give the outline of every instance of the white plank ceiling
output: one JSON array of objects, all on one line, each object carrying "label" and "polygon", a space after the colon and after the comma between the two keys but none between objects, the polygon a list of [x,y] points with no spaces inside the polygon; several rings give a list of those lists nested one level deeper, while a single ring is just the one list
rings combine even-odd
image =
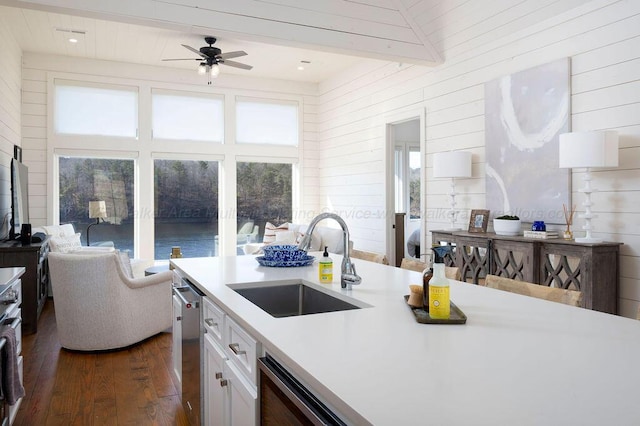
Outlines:
[{"label": "white plank ceiling", "polygon": [[[253,66],[254,70],[246,71],[224,67],[222,72],[313,82],[322,81],[362,60],[378,60],[434,66],[474,44],[486,42],[500,32],[485,29],[515,25],[526,17],[528,24],[535,22],[535,13],[545,8],[568,9],[588,0],[540,0],[536,2],[519,0],[205,0],[0,0],[0,23],[8,26],[24,51],[185,68],[198,66],[196,61],[161,62],[165,58],[193,58],[181,43],[197,48],[205,45],[203,37],[209,35],[219,38],[215,46],[225,51],[244,50],[249,54],[236,60]],[[79,40],[73,45],[67,41],[71,33]],[[305,71],[296,70],[303,64]]]}]

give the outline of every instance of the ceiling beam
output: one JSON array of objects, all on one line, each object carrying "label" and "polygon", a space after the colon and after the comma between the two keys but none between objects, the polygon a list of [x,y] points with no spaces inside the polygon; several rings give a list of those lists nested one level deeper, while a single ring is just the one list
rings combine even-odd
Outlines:
[{"label": "ceiling beam", "polygon": [[274,0],[267,2],[259,0],[148,0],[0,0],[0,4],[16,7],[30,8],[107,20],[126,22],[187,32],[282,45],[385,60],[426,65],[436,65],[442,62],[440,56],[415,24],[401,3],[395,1],[395,9],[383,7],[375,3],[338,0],[327,0],[325,4],[312,0]]}]

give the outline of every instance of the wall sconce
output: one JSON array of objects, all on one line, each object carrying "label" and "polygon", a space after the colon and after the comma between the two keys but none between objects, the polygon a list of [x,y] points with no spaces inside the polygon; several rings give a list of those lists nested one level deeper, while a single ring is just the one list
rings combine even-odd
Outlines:
[{"label": "wall sconce", "polygon": [[450,198],[450,210],[446,213],[450,221],[450,228],[446,230],[460,230],[461,228],[455,226],[456,217],[458,212],[455,208],[456,204],[455,178],[467,178],[472,177],[472,153],[464,151],[452,151],[446,152],[435,153],[433,163],[433,174],[434,178],[451,178],[450,190],[449,194]]},{"label": "wall sconce", "polygon": [[593,204],[591,200],[591,193],[598,191],[591,187],[591,167],[618,167],[618,148],[619,144],[617,131],[585,131],[583,132],[574,132],[561,134],[559,138],[559,168],[571,168],[582,167],[586,168],[584,179],[584,188],[578,190],[586,195],[583,203],[586,212],[577,216],[586,220],[583,228],[586,232],[585,238],[575,238],[575,242],[586,243],[600,243],[602,239],[592,237],[591,232],[593,228],[590,220],[598,216],[591,213],[591,208]]},{"label": "wall sconce", "polygon": [[96,223],[91,223],[87,228],[87,246],[91,245],[90,244],[89,233],[91,227],[100,223],[101,218],[104,220],[107,216],[106,205],[105,201],[89,201],[89,219],[96,219]]}]

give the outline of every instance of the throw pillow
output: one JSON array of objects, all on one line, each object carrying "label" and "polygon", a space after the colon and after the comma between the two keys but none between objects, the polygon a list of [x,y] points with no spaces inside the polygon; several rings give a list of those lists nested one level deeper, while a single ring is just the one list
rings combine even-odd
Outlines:
[{"label": "throw pillow", "polygon": [[288,223],[281,224],[280,226],[276,226],[269,222],[267,222],[265,226],[265,231],[263,239],[263,243],[268,244],[274,243],[276,240],[276,234],[280,232],[288,231]]},{"label": "throw pillow", "polygon": [[76,233],[75,235],[69,236],[63,236],[51,237],[49,242],[51,251],[54,252],[68,253],[77,250],[81,248],[80,233]]},{"label": "throw pillow", "polygon": [[75,233],[73,224],[65,224],[63,225],[57,225],[43,226],[44,232],[48,235],[52,237],[72,237]]},{"label": "throw pillow", "polygon": [[294,231],[286,230],[288,231],[284,231],[276,232],[275,237],[275,243],[281,245],[293,245],[297,244],[296,237]]}]

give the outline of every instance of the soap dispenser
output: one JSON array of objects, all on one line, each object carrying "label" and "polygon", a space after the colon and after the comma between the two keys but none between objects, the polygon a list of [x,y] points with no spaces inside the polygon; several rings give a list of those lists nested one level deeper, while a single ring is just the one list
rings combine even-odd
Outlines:
[{"label": "soap dispenser", "polygon": [[434,263],[433,268],[433,276],[429,282],[428,298],[429,302],[429,314],[432,319],[450,319],[450,294],[449,281],[445,275],[445,265],[442,263]]},{"label": "soap dispenser", "polygon": [[329,257],[328,248],[329,247],[325,246],[323,255],[318,265],[319,267],[319,279],[320,283],[330,284],[333,280],[333,260]]}]

